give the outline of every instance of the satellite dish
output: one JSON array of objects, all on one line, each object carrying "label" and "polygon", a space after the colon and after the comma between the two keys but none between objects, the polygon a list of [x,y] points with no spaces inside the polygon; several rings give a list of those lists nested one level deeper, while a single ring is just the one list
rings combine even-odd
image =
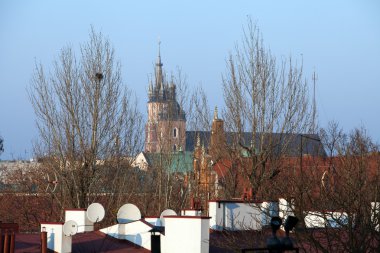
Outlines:
[{"label": "satellite dish", "polygon": [[71,220],[70,220],[66,222],[65,222],[63,226],[63,232],[65,236],[72,236],[76,234],[78,230],[78,225],[75,221]]},{"label": "satellite dish", "polygon": [[164,216],[175,216],[178,214],[173,210],[171,209],[167,209],[163,211],[160,216],[161,224],[161,226],[165,226]]},{"label": "satellite dish", "polygon": [[137,206],[129,203],[128,204],[124,204],[118,211],[117,215],[117,219],[118,223],[127,223],[133,221],[140,220],[141,218],[141,213]]},{"label": "satellite dish", "polygon": [[86,213],[88,220],[89,220],[94,223],[96,222],[100,222],[104,218],[105,214],[105,210],[103,206],[101,204],[97,203],[92,203],[87,209]]}]

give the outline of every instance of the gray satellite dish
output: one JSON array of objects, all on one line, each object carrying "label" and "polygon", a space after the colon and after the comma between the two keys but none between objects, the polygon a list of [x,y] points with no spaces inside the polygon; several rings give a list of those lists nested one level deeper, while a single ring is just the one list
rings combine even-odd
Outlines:
[{"label": "gray satellite dish", "polygon": [[65,236],[72,236],[76,234],[78,230],[78,225],[75,221],[71,220],[67,221],[66,221],[63,226],[63,232]]},{"label": "gray satellite dish", "polygon": [[137,206],[129,203],[128,204],[124,204],[118,211],[117,215],[117,219],[118,223],[122,223],[120,224],[127,223],[133,221],[140,220],[141,218],[141,213]]},{"label": "gray satellite dish", "polygon": [[160,216],[161,226],[165,226],[165,221],[164,216],[176,216],[177,214],[174,210],[170,209],[167,209],[163,211]]},{"label": "gray satellite dish", "polygon": [[97,203],[92,203],[87,209],[86,213],[88,220],[89,220],[94,223],[99,222],[104,219],[105,214],[105,210],[103,206],[101,204]]}]

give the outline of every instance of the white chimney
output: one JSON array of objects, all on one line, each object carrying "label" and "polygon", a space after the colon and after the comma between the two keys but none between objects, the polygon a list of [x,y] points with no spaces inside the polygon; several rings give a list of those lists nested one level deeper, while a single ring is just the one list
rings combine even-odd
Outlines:
[{"label": "white chimney", "polygon": [[73,220],[74,221],[78,224],[78,233],[88,232],[90,231],[94,231],[94,223],[90,221],[87,217],[87,214],[86,209],[65,209],[65,221]]},{"label": "white chimney", "polygon": [[63,227],[64,223],[58,222],[52,223],[54,222],[44,222],[46,223],[41,223],[41,232],[46,231],[47,233],[47,248],[54,251],[54,252],[63,253],[68,253],[72,251],[72,237],[70,236],[65,236],[63,232]]},{"label": "white chimney", "polygon": [[161,252],[168,253],[175,253],[179,252],[186,253],[209,253],[209,235],[210,217],[202,216],[164,216],[165,222],[165,235],[161,235]]}]

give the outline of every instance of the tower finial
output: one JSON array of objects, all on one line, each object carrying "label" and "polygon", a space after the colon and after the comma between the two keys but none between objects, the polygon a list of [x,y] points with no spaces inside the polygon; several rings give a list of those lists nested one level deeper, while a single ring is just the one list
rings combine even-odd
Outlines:
[{"label": "tower finial", "polygon": [[161,60],[161,41],[159,36],[158,39],[158,58],[159,56]]},{"label": "tower finial", "polygon": [[161,42],[162,41],[158,40],[158,56],[156,64],[156,68],[155,72],[156,76],[156,85],[159,89],[162,88],[163,82],[163,74],[162,67],[163,65],[161,61],[160,46]]},{"label": "tower finial", "polygon": [[156,64],[158,67],[158,65],[162,66],[163,65],[161,61],[161,57],[160,48],[161,42],[159,37],[158,39],[158,56]]},{"label": "tower finial", "polygon": [[217,106],[215,106],[214,115],[214,120],[218,119],[218,110]]}]

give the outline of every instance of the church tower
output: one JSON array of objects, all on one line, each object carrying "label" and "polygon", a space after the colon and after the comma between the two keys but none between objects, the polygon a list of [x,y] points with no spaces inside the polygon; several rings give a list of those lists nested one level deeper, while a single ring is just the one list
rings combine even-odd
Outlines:
[{"label": "church tower", "polygon": [[226,138],[224,130],[224,121],[218,117],[218,112],[217,107],[215,107],[214,116],[212,123],[211,132],[211,141],[209,149],[209,152],[214,162],[215,162],[222,158],[223,157],[225,157],[227,152],[226,147]]},{"label": "church tower", "polygon": [[176,100],[176,86],[173,80],[169,82],[165,79],[162,66],[160,51],[160,42],[158,56],[155,67],[155,78],[154,82],[150,81],[148,89],[148,120],[145,127],[145,151],[155,153],[161,152],[166,153],[185,150],[186,138],[186,118],[185,113]]}]

